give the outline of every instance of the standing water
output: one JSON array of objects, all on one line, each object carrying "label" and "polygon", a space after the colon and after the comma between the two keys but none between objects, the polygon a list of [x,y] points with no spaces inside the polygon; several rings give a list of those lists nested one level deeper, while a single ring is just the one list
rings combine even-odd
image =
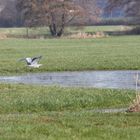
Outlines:
[{"label": "standing water", "polygon": [[127,70],[129,71],[85,71],[79,72],[81,71],[71,72],[57,72],[39,73],[29,74],[18,76],[0,76],[0,82],[3,83],[18,83],[31,84],[50,85],[57,85],[65,87],[88,87],[103,88],[107,88],[126,89],[135,89],[136,74],[139,73],[140,73],[140,71],[131,71]]}]

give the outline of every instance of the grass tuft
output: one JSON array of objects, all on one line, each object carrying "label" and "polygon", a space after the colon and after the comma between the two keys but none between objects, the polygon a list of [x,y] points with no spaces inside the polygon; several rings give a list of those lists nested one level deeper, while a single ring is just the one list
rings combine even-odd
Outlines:
[{"label": "grass tuft", "polygon": [[136,87],[135,92],[136,96],[128,110],[128,112],[140,112],[140,91],[138,89],[139,76],[137,72],[136,79]]}]

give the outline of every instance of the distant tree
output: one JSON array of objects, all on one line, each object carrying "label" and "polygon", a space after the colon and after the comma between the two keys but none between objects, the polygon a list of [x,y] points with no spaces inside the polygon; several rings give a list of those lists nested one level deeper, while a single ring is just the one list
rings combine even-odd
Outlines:
[{"label": "distant tree", "polygon": [[8,26],[7,27],[16,25],[17,21],[17,13],[15,5],[15,0],[0,0],[0,26],[6,26],[4,27]]},{"label": "distant tree", "polygon": [[[17,0],[17,7],[18,11],[21,11],[22,18],[24,22],[24,24],[28,27],[37,26],[41,26],[48,25],[52,36],[58,36],[58,37],[62,35],[64,31],[65,26],[72,22],[74,20],[81,21],[81,19],[83,19],[87,17],[94,17],[95,20],[97,20],[97,16],[98,16],[100,11],[96,6],[96,0],[53,0]],[[91,13],[90,9],[94,9],[94,13]]]},{"label": "distant tree", "polygon": [[140,0],[108,0],[108,4],[106,8],[107,11],[114,10],[112,9],[118,8],[118,7],[123,9],[126,15],[127,16],[132,18],[134,23],[139,24],[140,22]]}]

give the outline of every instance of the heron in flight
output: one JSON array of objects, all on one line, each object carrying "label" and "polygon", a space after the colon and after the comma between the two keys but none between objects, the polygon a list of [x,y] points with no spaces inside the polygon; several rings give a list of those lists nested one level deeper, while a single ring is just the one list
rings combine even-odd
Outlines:
[{"label": "heron in flight", "polygon": [[43,57],[41,56],[36,57],[31,58],[29,57],[20,59],[19,61],[26,61],[27,65],[27,66],[35,68],[40,68],[38,67],[42,66],[42,64],[38,64],[39,60]]}]

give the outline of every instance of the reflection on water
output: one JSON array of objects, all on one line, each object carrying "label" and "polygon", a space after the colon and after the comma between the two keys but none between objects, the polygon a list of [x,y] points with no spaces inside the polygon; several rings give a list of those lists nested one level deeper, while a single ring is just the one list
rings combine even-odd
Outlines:
[{"label": "reflection on water", "polygon": [[71,87],[87,87],[106,88],[116,88],[123,89],[121,88],[130,89],[135,89],[135,75],[138,73],[140,73],[140,71],[84,71],[82,72],[54,72],[42,73],[30,74],[18,76],[13,76],[9,77],[3,76],[0,77],[0,82],[11,83],[17,83],[32,84],[51,85],[58,85],[66,87],[68,86]]}]

